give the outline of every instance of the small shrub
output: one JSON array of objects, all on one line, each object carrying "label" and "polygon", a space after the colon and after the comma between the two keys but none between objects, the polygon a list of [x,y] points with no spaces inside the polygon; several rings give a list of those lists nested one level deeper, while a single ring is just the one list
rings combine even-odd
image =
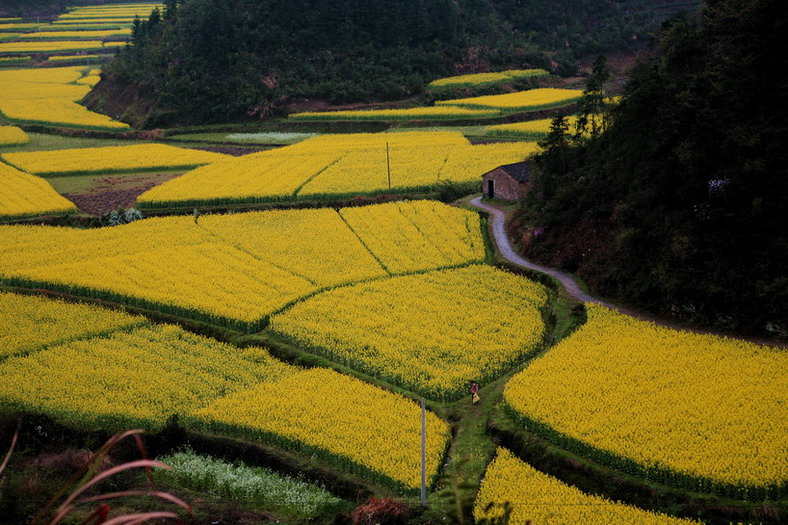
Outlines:
[{"label": "small shrub", "polygon": [[375,498],[373,497],[357,507],[351,514],[352,523],[355,525],[389,525],[404,524],[410,512],[408,506],[403,502],[389,498]]}]

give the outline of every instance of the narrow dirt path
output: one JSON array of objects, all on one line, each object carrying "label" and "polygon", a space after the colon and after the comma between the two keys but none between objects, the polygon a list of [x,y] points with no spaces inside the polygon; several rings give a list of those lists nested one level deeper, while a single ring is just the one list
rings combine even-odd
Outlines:
[{"label": "narrow dirt path", "polygon": [[601,305],[638,319],[671,329],[702,334],[708,334],[744,340],[765,346],[787,348],[788,344],[782,341],[744,335],[690,326],[686,326],[625,307],[603,301],[583,291],[571,275],[556,269],[536,264],[523,258],[514,250],[506,233],[506,217],[503,211],[489,204],[482,202],[482,197],[478,196],[468,202],[473,206],[492,214],[492,229],[496,244],[504,258],[516,265],[548,275],[558,280],[570,296],[584,303],[593,303]]},{"label": "narrow dirt path", "polygon": [[521,257],[513,248],[506,233],[505,224],[506,219],[503,211],[482,201],[482,196],[471,199],[470,204],[491,214],[493,218],[492,227],[495,240],[502,255],[509,261],[519,266],[549,275],[559,281],[572,297],[584,303],[597,303],[615,309],[620,309],[614,305],[604,302],[582,291],[577,283],[571,275],[556,269],[536,264]]}]

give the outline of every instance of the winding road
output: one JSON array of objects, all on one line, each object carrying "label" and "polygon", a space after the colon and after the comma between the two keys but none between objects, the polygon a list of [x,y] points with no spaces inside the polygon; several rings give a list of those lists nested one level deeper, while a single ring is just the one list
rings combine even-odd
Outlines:
[{"label": "winding road", "polygon": [[492,230],[497,245],[504,258],[516,265],[548,275],[558,280],[571,296],[584,303],[596,303],[611,308],[618,309],[618,307],[600,300],[584,292],[578,285],[571,275],[556,269],[536,264],[521,257],[513,248],[507,235],[505,226],[506,220],[505,214],[502,210],[482,202],[482,196],[471,199],[470,204],[491,214],[493,218],[492,223]]}]

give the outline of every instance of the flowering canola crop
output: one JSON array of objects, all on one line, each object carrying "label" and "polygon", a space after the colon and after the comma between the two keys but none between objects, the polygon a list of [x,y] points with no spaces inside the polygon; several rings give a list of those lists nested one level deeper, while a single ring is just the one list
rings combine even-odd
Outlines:
[{"label": "flowering canola crop", "polygon": [[74,40],[72,41],[47,41],[25,42],[12,42],[0,43],[0,54],[39,53],[72,51],[91,50],[99,49],[103,47],[102,41],[98,40]]},{"label": "flowering canola crop", "polygon": [[187,168],[219,161],[226,160],[226,155],[198,150],[182,148],[163,144],[140,144],[142,145],[115,146],[46,151],[7,153],[2,155],[3,160],[25,171],[41,175],[62,175],[146,170]]},{"label": "flowering canola crop", "polygon": [[8,410],[21,409],[44,413],[63,423],[77,428],[115,430],[139,427],[150,429],[160,429],[172,414],[184,415],[208,405],[221,396],[296,372],[296,368],[276,360],[261,348],[240,349],[166,325],[140,327],[128,332],[116,332],[106,337],[65,343],[21,357],[11,357],[0,363],[0,408]]},{"label": "flowering canola crop", "polygon": [[303,112],[289,115],[290,120],[440,120],[489,118],[500,116],[500,110],[489,110],[469,109],[457,107],[418,107],[405,109],[335,111],[323,112]]},{"label": "flowering canola crop", "polygon": [[[208,429],[237,434],[244,437],[274,441],[278,445],[303,453],[314,454],[328,461],[373,477],[393,480],[401,488],[415,490],[420,486],[421,428],[420,406],[400,395],[385,391],[356,379],[325,369],[317,368],[286,376],[280,380],[265,384],[221,398],[206,408],[196,411],[194,417]],[[450,436],[450,427],[433,413],[427,411],[427,483],[436,475]]]},{"label": "flowering canola crop", "polygon": [[524,143],[472,146],[459,132],[403,132],[391,133],[339,135],[325,135],[303,141],[295,145],[229,160],[195,170],[152,189],[140,196],[138,203],[142,208],[187,207],[245,202],[257,202],[347,196],[362,194],[371,195],[391,192],[434,191],[447,182],[462,183],[475,183],[482,174],[502,164],[520,161],[537,151],[536,144]]},{"label": "flowering canola crop", "polygon": [[[216,236],[257,258],[267,261],[279,268],[285,268],[319,288],[333,287],[342,284],[387,276],[387,272],[346,225],[339,214],[334,210],[325,208],[299,211],[285,210],[238,214],[226,216],[207,216],[200,219],[201,226]],[[440,205],[426,219],[437,220],[448,207]],[[459,250],[463,249],[462,242],[472,242],[474,239],[453,239],[454,243],[446,242]],[[454,226],[471,214],[463,213],[463,217],[452,222]],[[363,208],[374,214],[379,206]]]},{"label": "flowering canola crop", "polygon": [[29,137],[23,130],[18,127],[12,126],[0,126],[0,146],[17,145],[29,142]]},{"label": "flowering canola crop", "polygon": [[92,112],[77,103],[90,91],[90,86],[73,84],[83,76],[83,68],[75,67],[10,70],[0,71],[0,91],[3,95],[0,99],[0,111],[8,119],[16,122],[68,126],[80,128],[108,130],[129,130],[129,125],[113,120],[107,116]]},{"label": "flowering canola crop", "polygon": [[539,346],[544,329],[540,308],[546,304],[547,294],[541,285],[487,266],[471,266],[465,268],[437,271],[376,281],[332,290],[307,299],[271,319],[271,329],[291,338],[301,345],[316,348],[332,358],[433,398],[456,398],[467,389],[469,379],[487,380]]},{"label": "flowering canola crop", "polygon": [[0,219],[6,219],[21,218],[31,216],[61,214],[77,210],[75,205],[57,193],[47,181],[29,174],[21,172],[10,166],[0,163]]},{"label": "flowering canola crop", "polygon": [[587,324],[512,379],[506,387],[504,397],[511,409],[523,417],[528,427],[593,458],[655,479],[703,490],[717,490],[743,496],[767,493],[769,487],[783,489],[788,475],[788,421],[786,410],[788,387],[788,353],[742,341],[663,328],[601,307],[590,304]]},{"label": "flowering canola crop", "polygon": [[460,107],[490,109],[499,109],[506,112],[517,112],[532,111],[571,104],[581,98],[582,90],[577,90],[553,88],[538,88],[530,90],[500,95],[494,95],[441,101],[437,101],[436,105],[458,106]]},{"label": "flowering canola crop", "polygon": [[131,37],[131,28],[124,29],[102,30],[70,31],[44,31],[24,34],[20,36],[20,40],[44,40],[48,39],[53,40],[75,39],[79,40],[86,39],[100,39],[112,37],[127,36]]},{"label": "flowering canola crop", "polygon": [[[373,206],[363,209],[386,226],[354,232],[335,210],[295,210],[201,217],[197,224],[192,217],[153,218],[111,228],[84,230],[35,226],[0,226],[0,243],[4,248],[0,264],[0,281],[25,286],[43,286],[71,293],[125,302],[247,330],[261,329],[265,317],[298,299],[325,288],[409,270],[407,264],[392,265],[388,272],[378,260],[394,261],[386,252],[395,246],[374,236],[387,236],[388,219]],[[411,231],[419,239],[402,247],[421,251],[426,238],[435,244],[444,257],[432,256],[429,269],[478,261],[483,257],[481,235],[476,214],[441,204],[413,204],[409,216],[419,209],[419,232]],[[395,256],[405,261],[418,261],[418,253]],[[385,207],[393,214],[401,213],[394,207]],[[378,251],[380,260],[366,246]]]},{"label": "flowering canola crop", "polygon": [[[335,466],[360,473],[401,489],[417,488],[420,476],[420,409],[413,401],[327,369],[304,370],[277,360],[261,347],[241,349],[167,325],[152,325],[140,318],[89,306],[60,303],[42,298],[0,294],[0,344],[12,351],[0,356],[0,412],[23,410],[46,415],[63,424],[82,430],[115,430],[137,427],[158,431],[172,415],[178,415],[182,424],[199,430],[207,427],[227,433],[269,442],[331,461]],[[431,479],[438,469],[450,435],[449,426],[432,413],[427,413],[427,472]]]},{"label": "flowering canola crop", "polygon": [[88,54],[86,55],[55,55],[47,57],[48,62],[60,62],[79,61],[83,62],[88,61],[95,63],[97,59],[105,59],[111,57],[108,55]]},{"label": "flowering canola crop", "polygon": [[481,226],[478,214],[471,214],[464,210],[432,201],[400,201],[374,206],[344,208],[340,210],[341,217],[385,269],[393,274],[413,272],[483,261],[485,256],[485,248],[480,234]]},{"label": "flowering canola crop", "polygon": [[87,86],[93,87],[101,80],[99,75],[88,75],[76,81],[79,84],[89,85]]},{"label": "flowering canola crop", "polygon": [[0,358],[33,351],[70,340],[90,338],[120,330],[142,325],[146,322],[143,318],[92,306],[65,303],[36,296],[17,295],[0,292]]},{"label": "flowering canola crop", "polygon": [[480,176],[500,166],[520,162],[541,150],[536,142],[517,142],[513,143],[486,144],[473,146],[469,148],[458,148],[449,155],[441,172],[440,179],[453,182],[466,182],[479,179]]},{"label": "flowering canola crop", "polygon": [[510,70],[499,72],[470,74],[441,78],[429,83],[429,88],[463,88],[468,87],[473,88],[494,85],[511,82],[519,79],[532,78],[549,75],[548,71],[541,69],[529,69],[525,70]]},{"label": "flowering canola crop", "polygon": [[[493,136],[515,136],[519,138],[531,140],[540,140],[547,136],[550,130],[552,119],[542,119],[538,120],[520,122],[485,127],[486,134]],[[571,116],[566,119],[569,126],[569,131],[572,132],[578,117]]]},{"label": "flowering canola crop", "polygon": [[478,521],[502,517],[504,504],[511,504],[510,523],[523,524],[528,522],[543,525],[604,525],[620,523],[647,525],[675,525],[697,523],[693,520],[674,518],[661,513],[652,512],[583,492],[535,469],[517,458],[507,449],[499,448],[495,458],[487,469],[474,505],[474,518]]},{"label": "flowering canola crop", "polygon": [[[543,119],[539,120],[521,122],[491,126],[485,127],[485,134],[492,137],[511,138],[515,138],[521,140],[540,140],[544,138],[549,134],[552,123],[552,119]],[[603,116],[599,115],[590,115],[585,123],[586,129],[585,133],[589,134],[591,130],[594,126],[599,127],[603,124]],[[578,116],[568,116],[564,118],[568,128],[566,132],[570,134],[577,134]]]},{"label": "flowering canola crop", "polygon": [[290,198],[304,184],[337,159],[336,154],[289,154],[276,150],[265,156],[256,157],[251,155],[223,162],[215,163],[196,169],[183,176],[168,181],[145,192],[138,200],[140,207],[171,206],[185,206],[283,200]]}]

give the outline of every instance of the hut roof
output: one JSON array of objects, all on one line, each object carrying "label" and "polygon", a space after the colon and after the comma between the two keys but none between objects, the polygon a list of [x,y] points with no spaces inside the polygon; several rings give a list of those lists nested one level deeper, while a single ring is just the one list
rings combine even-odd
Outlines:
[{"label": "hut roof", "polygon": [[491,171],[501,170],[520,183],[526,183],[529,179],[530,170],[527,162],[520,162],[501,166]]}]

